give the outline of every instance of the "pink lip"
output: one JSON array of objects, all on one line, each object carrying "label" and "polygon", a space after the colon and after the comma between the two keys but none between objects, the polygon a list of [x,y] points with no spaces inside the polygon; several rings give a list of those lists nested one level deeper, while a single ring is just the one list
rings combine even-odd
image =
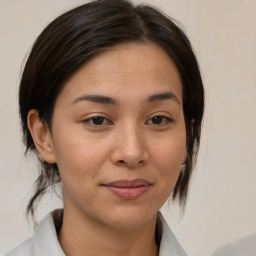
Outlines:
[{"label": "pink lip", "polygon": [[135,180],[128,181],[130,180],[120,180],[108,183],[103,185],[105,187],[116,195],[124,199],[130,200],[135,199],[139,197],[143,194],[149,189],[152,184],[149,182],[143,179],[135,179]]}]

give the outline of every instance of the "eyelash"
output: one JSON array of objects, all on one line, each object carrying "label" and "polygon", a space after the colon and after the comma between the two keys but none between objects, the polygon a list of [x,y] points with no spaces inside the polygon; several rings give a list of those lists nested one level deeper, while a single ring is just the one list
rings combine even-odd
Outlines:
[{"label": "eyelash", "polygon": [[154,125],[161,126],[166,125],[173,122],[174,121],[170,118],[163,115],[157,115],[152,117],[148,120],[153,120],[155,118],[156,121],[159,121],[159,119],[161,120],[165,120],[163,124],[161,121],[161,124],[155,124],[153,123],[149,125]]},{"label": "eyelash", "polygon": [[[105,125],[109,125],[113,124],[110,120],[104,117],[100,116],[96,116],[83,120],[83,123],[87,123],[91,126],[97,127],[96,126],[100,127]],[[170,118],[163,115],[156,115],[147,120],[146,124],[160,126],[166,125],[173,122],[174,121]],[[160,121],[160,123],[153,123],[152,121],[155,117],[155,121]],[[93,123],[94,121],[98,121],[101,122],[97,124]],[[107,120],[108,124],[104,124]],[[151,123],[148,122],[151,120]],[[164,123],[161,122],[164,120]]]},{"label": "eyelash", "polygon": [[87,119],[83,120],[83,123],[87,123],[92,126],[102,126],[106,124],[96,124],[92,122],[94,121],[99,121],[99,119],[104,121],[106,122],[106,121],[111,124],[112,124],[112,122],[106,118],[101,116],[93,116],[95,117],[91,117]]}]

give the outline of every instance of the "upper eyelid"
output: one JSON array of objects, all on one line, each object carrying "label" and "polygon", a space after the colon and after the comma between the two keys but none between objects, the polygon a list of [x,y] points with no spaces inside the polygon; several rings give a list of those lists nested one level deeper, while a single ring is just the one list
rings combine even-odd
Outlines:
[{"label": "upper eyelid", "polygon": [[110,121],[109,118],[103,117],[105,116],[95,115],[97,116],[93,116],[86,118],[84,118],[83,121],[86,121],[91,120],[98,117],[102,118],[106,120]]},{"label": "upper eyelid", "polygon": [[156,116],[160,116],[168,118],[174,120],[173,115],[172,116],[169,112],[163,111],[158,111],[154,112],[149,115],[148,114],[147,120],[148,120]]},{"label": "upper eyelid", "polygon": [[[87,122],[88,123],[94,119],[92,118],[100,117],[104,119],[106,121],[108,122],[106,123],[112,123],[110,124],[114,123],[109,119],[103,116],[99,115],[94,115],[96,116],[89,117],[82,120],[83,123]],[[92,124],[92,126],[102,126],[105,124],[100,125],[96,125]]]},{"label": "upper eyelid", "polygon": [[173,121],[174,121],[172,117],[170,117],[163,115],[155,115],[151,117],[146,120],[150,120],[155,117],[162,117],[168,120]]},{"label": "upper eyelid", "polygon": [[83,120],[87,120],[97,117],[101,117],[109,120],[111,119],[107,114],[99,112],[97,112],[88,114],[84,117],[83,116]]}]

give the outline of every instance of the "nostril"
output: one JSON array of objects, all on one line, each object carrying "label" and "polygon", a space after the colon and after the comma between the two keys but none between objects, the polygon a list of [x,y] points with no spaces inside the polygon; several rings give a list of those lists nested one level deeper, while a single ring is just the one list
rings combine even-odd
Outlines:
[{"label": "nostril", "polygon": [[119,159],[118,164],[123,164],[121,165],[125,164],[130,165],[136,164],[134,165],[143,165],[145,161],[143,160],[138,161],[140,162],[135,163],[131,163],[127,162],[124,160],[120,160]]}]

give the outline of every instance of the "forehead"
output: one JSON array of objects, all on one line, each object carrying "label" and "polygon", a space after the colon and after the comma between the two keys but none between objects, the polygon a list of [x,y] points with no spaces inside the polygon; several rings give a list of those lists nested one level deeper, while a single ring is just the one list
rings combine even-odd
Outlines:
[{"label": "forehead", "polygon": [[169,55],[159,45],[152,43],[125,43],[113,47],[94,56],[79,69],[71,78],[65,86],[60,96],[63,97],[72,99],[84,93],[106,94],[107,95],[111,93],[120,98],[129,96],[133,98],[138,98],[138,96],[145,97],[151,94],[158,93],[165,91],[172,91],[182,102],[182,86],[178,70]]}]

